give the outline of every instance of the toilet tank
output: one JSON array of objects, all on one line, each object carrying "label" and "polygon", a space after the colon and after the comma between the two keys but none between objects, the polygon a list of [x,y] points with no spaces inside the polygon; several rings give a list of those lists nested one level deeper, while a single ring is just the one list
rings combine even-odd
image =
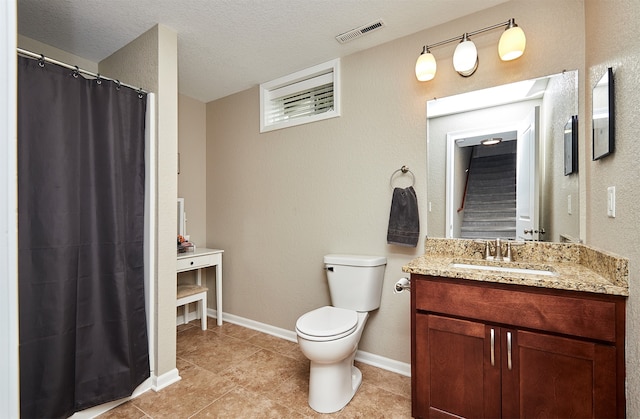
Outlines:
[{"label": "toilet tank", "polygon": [[381,256],[347,255],[332,254],[324,256],[324,261],[326,269],[332,303],[334,307],[344,308],[363,312],[377,309],[380,305],[386,262],[386,258]]}]

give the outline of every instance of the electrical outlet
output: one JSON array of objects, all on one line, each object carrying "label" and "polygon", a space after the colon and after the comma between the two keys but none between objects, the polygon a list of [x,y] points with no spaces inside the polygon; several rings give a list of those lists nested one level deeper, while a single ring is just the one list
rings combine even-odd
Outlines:
[{"label": "electrical outlet", "polygon": [[611,218],[615,218],[615,186],[611,186],[607,188],[607,216]]}]

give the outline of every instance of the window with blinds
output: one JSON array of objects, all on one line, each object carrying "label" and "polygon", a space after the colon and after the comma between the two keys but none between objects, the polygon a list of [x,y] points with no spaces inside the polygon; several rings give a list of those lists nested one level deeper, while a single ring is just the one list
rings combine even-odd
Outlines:
[{"label": "window with blinds", "polygon": [[261,132],[265,132],[340,116],[339,102],[339,60],[334,60],[260,85],[261,105]]}]

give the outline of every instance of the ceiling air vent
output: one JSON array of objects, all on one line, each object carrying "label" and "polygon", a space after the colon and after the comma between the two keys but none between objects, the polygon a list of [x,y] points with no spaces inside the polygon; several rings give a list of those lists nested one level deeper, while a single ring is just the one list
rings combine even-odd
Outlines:
[{"label": "ceiling air vent", "polygon": [[336,36],[337,41],[342,44],[353,40],[364,35],[368,34],[385,26],[384,22],[381,19],[377,21],[357,28]]}]

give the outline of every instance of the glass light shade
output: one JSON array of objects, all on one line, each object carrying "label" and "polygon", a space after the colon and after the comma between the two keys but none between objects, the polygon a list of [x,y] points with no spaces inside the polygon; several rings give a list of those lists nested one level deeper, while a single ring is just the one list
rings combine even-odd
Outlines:
[{"label": "glass light shade", "polygon": [[482,141],[481,140],[481,144],[485,146],[489,146],[498,144],[502,142],[502,138],[499,138],[495,137],[493,138],[486,139]]},{"label": "glass light shade", "polygon": [[524,52],[526,44],[526,38],[522,28],[515,26],[506,30],[502,35],[499,42],[498,50],[500,58],[504,61],[510,61],[519,58]]},{"label": "glass light shade", "polygon": [[423,52],[419,57],[416,62],[415,69],[416,76],[419,81],[427,81],[431,80],[435,77],[437,66],[435,58],[431,53],[427,52]]},{"label": "glass light shade", "polygon": [[477,70],[478,60],[477,49],[474,43],[469,40],[465,40],[456,47],[453,57],[453,65],[455,70],[461,75],[466,77],[471,75]]}]

